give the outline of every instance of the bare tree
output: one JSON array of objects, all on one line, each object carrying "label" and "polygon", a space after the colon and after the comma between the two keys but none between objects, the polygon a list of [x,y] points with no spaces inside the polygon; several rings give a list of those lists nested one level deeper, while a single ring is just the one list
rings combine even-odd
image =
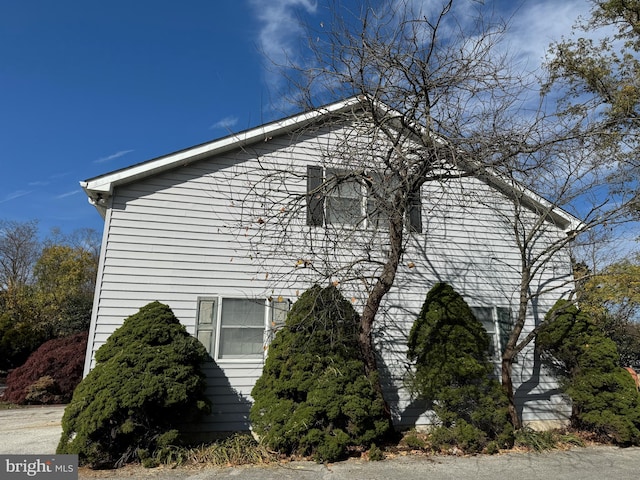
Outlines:
[{"label": "bare tree", "polygon": [[0,224],[0,289],[10,292],[29,283],[32,276],[32,269],[39,255],[41,246],[37,234],[37,221],[22,222],[2,220]]},{"label": "bare tree", "polygon": [[[325,274],[333,269],[342,268],[343,278],[361,278],[368,295],[362,314],[361,339],[368,367],[372,372],[377,368],[370,334],[381,302],[393,285],[412,226],[405,221],[416,207],[422,185],[430,181],[442,181],[470,173],[468,167],[479,158],[493,162],[495,146],[504,143],[504,134],[495,129],[509,114],[517,100],[516,91],[526,86],[510,70],[508,58],[497,49],[506,26],[500,22],[486,23],[482,17],[459,18],[454,10],[454,1],[449,1],[423,11],[415,11],[409,2],[395,2],[389,8],[375,9],[365,2],[360,12],[346,12],[334,7],[331,25],[324,31],[310,34],[310,47],[316,67],[294,66],[289,79],[305,109],[313,108],[315,101],[357,95],[369,114],[369,127],[359,124],[353,137],[349,136],[323,154],[324,164],[334,169],[315,187],[326,196],[336,191],[341,199],[345,190],[356,185],[371,192],[373,214],[383,235],[365,245],[355,240],[360,254],[345,264],[333,261],[325,269]],[[373,273],[365,271],[364,264],[374,264]],[[347,175],[341,174],[339,166],[348,171]],[[333,234],[333,241],[325,244],[337,245]],[[358,223],[356,218],[347,223]],[[351,275],[343,273],[346,267]]]},{"label": "bare tree", "polygon": [[[260,231],[256,238],[256,254],[267,257],[274,252],[304,252],[278,273],[285,281],[295,282],[300,275],[315,279],[327,279],[361,289],[365,298],[361,318],[361,345],[369,373],[378,371],[372,332],[382,301],[393,286],[409,244],[415,244],[413,233],[428,229],[419,213],[431,199],[436,206],[444,197],[465,209],[490,203],[508,235],[519,265],[513,329],[502,354],[502,382],[511,403],[511,419],[516,427],[521,425],[514,399],[512,368],[516,355],[534,340],[538,327],[525,331],[532,304],[552,290],[565,295],[573,289],[571,277],[547,285],[540,282],[545,270],[552,269],[567,246],[581,230],[613,220],[627,200],[624,195],[605,201],[599,188],[607,185],[606,170],[595,141],[599,124],[590,122],[588,111],[571,117],[548,111],[547,97],[530,100],[537,87],[528,73],[515,71],[508,51],[502,40],[508,25],[488,15],[481,3],[449,0],[417,6],[402,0],[377,9],[365,1],[360,12],[349,12],[334,4],[331,21],[309,35],[310,62],[286,65],[292,95],[304,109],[311,110],[331,99],[354,97],[353,108],[329,112],[333,121],[303,128],[293,142],[302,142],[313,135],[319,136],[322,150],[318,165],[301,172],[282,158],[278,163],[261,162],[261,184],[250,193],[260,192]],[[512,203],[506,209],[460,186],[462,178],[484,179]],[[588,215],[583,223],[557,211],[559,207],[571,209],[572,205]],[[324,225],[320,230],[297,228],[305,218],[308,225]],[[361,192],[366,192],[366,205],[361,209]],[[546,199],[533,194],[536,190],[545,194]],[[368,234],[363,236],[361,227],[366,225]]]},{"label": "bare tree", "polygon": [[[545,271],[556,269],[560,270],[575,261],[574,256],[578,247],[583,247],[594,239],[594,232],[629,220],[629,206],[633,201],[633,195],[611,195],[610,187],[603,175],[602,165],[593,154],[594,149],[585,147],[585,143],[595,132],[583,130],[578,138],[569,134],[559,142],[539,148],[535,154],[540,160],[530,176],[524,176],[521,167],[516,171],[509,170],[507,164],[502,166],[499,175],[507,181],[512,193],[512,210],[507,212],[496,211],[511,232],[512,243],[520,257],[519,283],[513,327],[508,339],[503,347],[501,373],[502,384],[510,399],[512,421],[517,428],[521,425],[521,420],[517,414],[514,399],[512,370],[518,354],[534,341],[539,330],[548,318],[537,318],[535,324],[527,324],[533,304],[542,312],[548,311],[552,305],[544,302],[553,301],[561,296],[575,299],[575,276],[569,271],[564,277],[556,274],[545,275]],[[538,197],[539,201],[531,202],[538,196],[525,186],[523,182],[546,194],[545,198]],[[541,282],[540,278],[553,278],[552,282]]]}]

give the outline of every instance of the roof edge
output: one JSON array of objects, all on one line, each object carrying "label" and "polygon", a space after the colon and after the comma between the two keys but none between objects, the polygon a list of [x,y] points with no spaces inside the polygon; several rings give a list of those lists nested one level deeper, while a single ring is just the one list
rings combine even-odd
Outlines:
[{"label": "roof edge", "polygon": [[82,181],[80,185],[89,197],[91,203],[100,202],[111,195],[115,186],[127,183],[183,165],[188,164],[206,157],[243,147],[269,137],[292,131],[329,115],[343,112],[361,104],[360,97],[351,98],[330,104],[319,108],[226,136],[216,140],[191,147],[105,174]]},{"label": "roof edge", "polygon": [[[400,113],[376,100],[362,95],[356,96],[242,131],[208,142],[181,150],[82,181],[80,185],[87,195],[90,202],[99,212],[104,219],[114,187],[200,160],[204,158],[240,148],[285,133],[290,132],[320,120],[328,115],[344,113],[356,107],[365,109],[367,104],[387,115],[399,117]],[[519,189],[512,185],[496,170],[466,164],[466,168],[497,188],[516,196],[519,190],[533,207],[539,207],[557,225],[569,235],[573,236],[587,227],[581,220],[519,183]]]}]

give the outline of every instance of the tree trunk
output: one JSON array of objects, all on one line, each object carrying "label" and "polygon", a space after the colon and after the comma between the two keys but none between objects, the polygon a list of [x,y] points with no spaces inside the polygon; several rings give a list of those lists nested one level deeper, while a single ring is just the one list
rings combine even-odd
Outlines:
[{"label": "tree trunk", "polygon": [[[403,226],[404,211],[395,213],[389,221],[389,231],[390,249],[389,256],[383,268],[382,272],[368,296],[361,318],[361,325],[359,339],[365,365],[365,370],[368,376],[374,373],[378,372],[375,348],[372,335],[373,325],[382,300],[392,287],[403,252]],[[375,389],[382,395],[382,386],[379,377]],[[390,409],[385,399],[385,410],[390,417]]]},{"label": "tree trunk", "polygon": [[[530,285],[531,273],[528,268],[523,267],[521,274],[521,279],[519,297],[519,303],[516,321],[502,356],[501,369],[501,376],[502,386],[508,400],[508,409],[511,422],[514,428],[517,429],[522,427],[522,422],[518,414],[515,403],[515,395],[512,378],[511,371],[514,360],[518,352],[516,348],[519,339],[525,324],[528,301],[528,290]],[[523,265],[526,265],[524,258]]]},{"label": "tree trunk", "polygon": [[402,246],[403,240],[403,215],[400,215],[400,219],[396,218],[390,220],[389,238],[391,247],[389,256],[383,268],[382,272],[368,296],[361,318],[361,325],[360,340],[366,366],[368,373],[377,371],[377,364],[373,342],[372,333],[374,321],[382,300],[392,287],[403,252]]},{"label": "tree trunk", "polygon": [[522,423],[516,408],[511,371],[514,355],[513,353],[506,350],[503,356],[501,366],[501,374],[502,386],[507,396],[508,402],[508,411],[510,420],[515,430],[522,427]]}]

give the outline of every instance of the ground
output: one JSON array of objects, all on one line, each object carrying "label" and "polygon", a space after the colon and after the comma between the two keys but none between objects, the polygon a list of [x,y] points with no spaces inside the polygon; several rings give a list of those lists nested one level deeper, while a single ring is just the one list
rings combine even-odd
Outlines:
[{"label": "ground", "polygon": [[[81,468],[79,479],[125,480],[130,479],[179,480],[206,480],[232,477],[236,480],[345,480],[349,479],[386,480],[399,477],[405,480],[438,480],[463,479],[486,480],[498,478],[516,478],[520,480],[599,480],[609,478],[618,480],[637,479],[640,462],[640,448],[623,448],[602,445],[534,453],[510,452],[496,455],[456,456],[413,455],[399,453],[382,462],[376,462],[354,459],[334,464],[320,464],[302,461],[278,463],[261,466],[235,467],[190,467],[145,469],[139,466],[130,466],[117,470],[97,471]],[[60,422],[64,406],[45,406],[0,410],[0,454],[54,454],[61,432]]]}]

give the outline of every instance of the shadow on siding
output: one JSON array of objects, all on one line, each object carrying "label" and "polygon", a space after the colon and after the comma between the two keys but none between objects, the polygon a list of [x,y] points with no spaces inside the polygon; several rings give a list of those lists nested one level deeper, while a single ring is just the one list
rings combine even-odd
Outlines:
[{"label": "shadow on siding", "polygon": [[[518,415],[524,422],[525,412],[525,406],[528,411],[527,416],[536,421],[554,420],[561,417],[560,407],[553,403],[553,397],[562,394],[561,388],[546,388],[540,392],[541,382],[541,377],[542,363],[537,348],[534,352],[533,365],[529,379],[521,383],[516,389],[514,393],[514,398]],[[534,393],[537,388],[538,392]]]},{"label": "shadow on siding", "polygon": [[249,413],[252,403],[248,397],[241,394],[233,387],[224,371],[210,358],[202,367],[206,377],[206,394],[211,403],[211,413],[201,418],[199,422],[188,426],[189,438],[194,441],[206,442],[228,437],[236,433],[250,433]]}]

